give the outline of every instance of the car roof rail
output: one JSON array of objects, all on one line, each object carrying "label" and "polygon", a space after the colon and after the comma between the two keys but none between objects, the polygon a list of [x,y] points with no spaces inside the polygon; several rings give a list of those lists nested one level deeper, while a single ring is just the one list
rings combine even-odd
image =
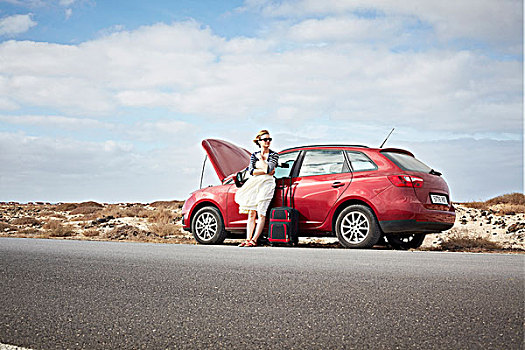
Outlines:
[{"label": "car roof rail", "polygon": [[369,148],[369,147],[365,145],[349,144],[318,144],[316,145],[306,145],[294,147],[292,147],[281,150],[281,152],[293,149],[297,149],[315,147],[348,147],[365,148]]}]

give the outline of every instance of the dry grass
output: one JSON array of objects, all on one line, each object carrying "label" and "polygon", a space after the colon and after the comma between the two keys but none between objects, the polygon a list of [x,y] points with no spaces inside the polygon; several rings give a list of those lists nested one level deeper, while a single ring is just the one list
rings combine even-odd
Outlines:
[{"label": "dry grass", "polygon": [[75,232],[72,225],[67,224],[65,225],[60,222],[56,220],[51,220],[44,225],[43,228],[47,234],[51,237],[66,237],[71,236],[75,234]]},{"label": "dry grass", "polygon": [[27,225],[36,226],[41,225],[41,222],[38,220],[32,217],[20,217],[22,218],[17,218],[12,220],[11,223],[15,225]]},{"label": "dry grass", "polygon": [[69,212],[74,210],[78,208],[101,208],[105,207],[101,204],[93,201],[86,201],[88,202],[76,203],[62,203],[57,205],[56,208],[57,211]]},{"label": "dry grass", "polygon": [[502,215],[514,215],[518,213],[525,213],[525,205],[521,204],[503,204],[499,205],[496,205],[497,209],[497,214]]},{"label": "dry grass", "polygon": [[180,235],[181,235],[180,229],[178,225],[167,223],[156,223],[148,226],[152,233],[156,234],[155,235],[163,238],[167,236]]},{"label": "dry grass", "polygon": [[162,224],[175,223],[176,219],[180,219],[180,214],[177,214],[170,210],[166,209],[159,209],[161,210],[149,211],[148,216],[148,221],[152,223],[158,223]]},{"label": "dry grass", "polygon": [[78,207],[70,211],[70,214],[73,215],[79,215],[77,214],[88,215],[93,214],[102,210],[102,208],[101,207],[91,206],[93,207],[87,206],[81,206],[83,207]]},{"label": "dry grass", "polygon": [[502,204],[524,205],[525,205],[525,195],[521,193],[513,193],[509,194],[506,194],[499,196],[493,198],[486,201],[489,205]]},{"label": "dry grass", "polygon": [[525,195],[521,193],[509,193],[511,194],[506,194],[492,198],[484,202],[477,201],[462,203],[466,207],[477,209],[484,210],[496,209],[497,212],[502,215],[507,215],[519,213],[525,213]]},{"label": "dry grass", "polygon": [[73,203],[61,203],[56,206],[56,210],[58,211],[67,212],[75,209],[79,206],[77,204]]},{"label": "dry grass", "polygon": [[7,231],[14,230],[16,230],[16,228],[9,224],[4,222],[0,222],[0,233]]},{"label": "dry grass", "polygon": [[105,237],[111,239],[128,240],[126,239],[139,240],[145,240],[149,233],[136,227],[129,225],[123,225],[125,226],[120,226],[113,229],[105,234]]},{"label": "dry grass", "polygon": [[17,231],[17,234],[26,235],[36,235],[41,233],[41,231],[35,228],[29,227]]},{"label": "dry grass", "polygon": [[481,202],[473,201],[474,202],[470,202],[460,203],[462,204],[466,207],[476,209],[484,210],[488,210],[489,209],[489,205],[485,202]]},{"label": "dry grass", "polygon": [[98,214],[106,216],[112,216],[116,218],[131,217],[149,217],[149,211],[145,209],[140,205],[135,205],[128,207],[122,207],[118,205],[109,205],[100,212]]},{"label": "dry grass", "polygon": [[88,229],[83,231],[82,234],[87,237],[95,237],[100,235],[100,232],[96,229],[95,229],[91,228],[93,229]]},{"label": "dry grass", "polygon": [[483,237],[469,237],[466,230],[464,229],[458,231],[454,231],[440,243],[437,247],[425,248],[420,250],[445,251],[479,252],[501,251],[506,249],[500,244]]},{"label": "dry grass", "polygon": [[176,200],[172,201],[156,201],[149,204],[149,206],[156,208],[164,208],[179,209],[183,207],[184,201],[179,201]]},{"label": "dry grass", "polygon": [[174,235],[180,235],[180,228],[175,224],[178,219],[180,219],[180,214],[177,214],[172,211],[168,209],[161,209],[159,210],[151,211],[148,221],[151,223],[148,227],[154,234],[160,237],[164,237]]}]

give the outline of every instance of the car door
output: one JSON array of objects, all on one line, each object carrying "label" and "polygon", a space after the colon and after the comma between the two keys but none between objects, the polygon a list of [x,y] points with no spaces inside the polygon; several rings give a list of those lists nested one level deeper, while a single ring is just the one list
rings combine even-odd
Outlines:
[{"label": "car door", "polygon": [[352,173],[343,153],[343,151],[338,149],[318,149],[316,150],[306,150],[302,158],[297,177],[293,179],[293,195],[295,208],[300,212],[300,229],[307,230],[311,230],[321,226],[327,217],[329,212],[337,200],[350,184],[352,180]]},{"label": "car door", "polygon": [[[278,167],[275,169],[276,187],[274,198],[270,206],[271,207],[276,207],[290,204],[288,191],[290,182],[290,175],[295,172],[296,162],[301,151],[290,151],[292,152],[281,153],[279,156]],[[283,202],[283,195],[288,199]]]},{"label": "car door", "polygon": [[[287,193],[289,181],[289,177],[294,167],[295,163],[300,151],[293,151],[291,152],[283,153],[279,155],[278,167],[275,169],[276,187],[273,200],[268,208],[282,206],[282,194],[283,190]],[[228,213],[226,227],[233,230],[245,228],[247,223],[247,214],[239,214],[239,206],[235,201],[235,195],[238,189],[235,185],[229,185],[228,198]]]}]

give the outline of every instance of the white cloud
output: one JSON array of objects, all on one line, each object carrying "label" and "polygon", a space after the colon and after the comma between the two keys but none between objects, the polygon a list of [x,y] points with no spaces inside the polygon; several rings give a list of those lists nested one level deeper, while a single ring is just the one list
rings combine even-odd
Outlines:
[{"label": "white cloud", "polygon": [[[42,200],[55,202],[66,201],[96,200],[105,202],[138,201],[146,202],[161,199],[185,199],[190,191],[198,187],[201,163],[197,162],[193,167],[192,158],[203,159],[202,152],[196,147],[179,148],[175,147],[163,148],[147,151],[137,151],[130,144],[112,140],[101,142],[85,142],[67,138],[52,138],[28,136],[22,133],[0,133],[0,161],[2,165],[2,180],[0,184],[1,200],[30,201]],[[183,167],[186,175],[181,178],[180,173]]]},{"label": "white cloud", "polygon": [[[199,140],[209,137],[225,138],[251,149],[251,137],[261,128],[270,128],[277,150],[299,144],[324,143],[362,143],[378,146],[391,128],[397,127],[392,141],[401,140],[426,162],[443,170],[456,198],[469,200],[466,179],[472,182],[472,192],[481,197],[492,195],[491,190],[519,190],[518,177],[524,165],[518,158],[523,137],[523,64],[521,58],[500,59],[492,50],[455,50],[453,46],[433,45],[436,36],[460,38],[462,29],[446,30],[454,27],[432,20],[434,31],[411,36],[405,28],[431,15],[425,2],[416,16],[403,6],[394,12],[388,2],[372,4],[384,14],[371,17],[356,15],[348,2],[304,2],[286,3],[270,9],[267,2],[260,2],[267,11],[286,16],[286,5],[305,4],[304,18],[276,18],[267,31],[255,37],[222,38],[195,21],[145,26],[129,32],[114,26],[99,38],[76,45],[65,45],[12,40],[0,43],[0,124],[20,132],[0,134],[0,164],[7,164],[0,171],[4,182],[0,184],[1,199],[30,200],[79,200],[88,193],[95,199],[112,201],[184,198],[198,183],[203,156]],[[502,184],[485,191],[484,173],[506,166]],[[495,39],[478,28],[475,37],[492,44]],[[431,45],[405,47],[412,39],[429,40]],[[506,43],[515,43],[520,34],[513,33]],[[482,153],[472,157],[469,152],[477,149]],[[502,151],[507,155],[504,161],[497,157]],[[325,16],[306,16],[325,12]]]},{"label": "white cloud", "polygon": [[88,118],[74,118],[62,116],[48,115],[17,115],[13,116],[9,115],[0,115],[0,121],[11,124],[30,126],[59,128],[73,130],[84,130],[92,128],[108,129],[111,128],[111,124]]},{"label": "white cloud", "polygon": [[[142,142],[169,141],[174,138],[179,145],[187,145],[189,140],[199,128],[185,121],[165,119],[158,119],[149,122],[139,121],[132,123],[112,123],[90,118],[82,118],[52,115],[0,115],[0,122],[7,124],[16,125],[27,127],[38,128],[42,134],[45,134],[45,130],[62,130],[75,132],[74,136],[85,135],[89,135],[95,133],[109,135],[125,140],[126,145],[131,144],[138,141]],[[108,140],[106,147],[116,144],[114,140]]]},{"label": "white cloud", "polygon": [[288,28],[286,37],[305,43],[334,38],[340,25],[348,35],[326,45],[317,46],[297,45],[281,51],[277,39],[237,38],[226,40],[194,22],[154,25],[131,32],[123,31],[78,45],[65,45],[11,41],[0,44],[0,53],[7,63],[0,68],[0,89],[4,96],[0,106],[9,109],[24,105],[48,107],[73,115],[110,115],[122,107],[168,108],[175,113],[231,119],[253,115],[265,115],[269,121],[292,117],[305,121],[327,115],[336,119],[347,118],[363,121],[378,121],[388,118],[396,118],[400,124],[410,125],[416,118],[421,127],[453,132],[482,132],[489,128],[497,132],[516,132],[516,125],[521,122],[522,92],[521,62],[515,61],[498,61],[478,52],[439,50],[392,52],[385,43],[377,46],[346,41],[354,29],[359,33],[370,32],[370,37],[383,37],[382,33],[390,31],[388,24],[373,31],[371,22],[350,17],[346,19],[307,20]]},{"label": "white cloud", "polygon": [[33,14],[27,14],[25,15],[13,15],[5,17],[0,20],[0,35],[8,36],[12,36],[26,32],[33,27],[37,25],[37,22],[32,19]]},{"label": "white cloud", "polygon": [[71,8],[67,8],[66,10],[65,8],[65,12],[64,10],[66,20],[67,20],[72,16],[73,12]]},{"label": "white cloud", "polygon": [[387,19],[383,18],[375,19],[368,19],[351,17],[332,17],[321,19],[309,19],[301,22],[291,27],[288,34],[289,38],[295,41],[303,42],[332,41],[340,41],[363,42],[373,40],[390,41],[396,38],[400,33],[403,28],[401,21],[398,19]]},{"label": "white cloud", "polygon": [[241,10],[246,11],[256,11],[268,16],[279,18],[302,18],[314,16],[330,16],[347,15],[355,12],[363,14],[385,16],[390,20],[394,19],[399,16],[413,16],[420,21],[433,27],[437,35],[444,40],[459,39],[473,39],[481,41],[515,54],[521,54],[523,37],[522,33],[523,25],[523,1],[517,0],[503,0],[499,1],[487,0],[469,0],[457,1],[453,0],[433,1],[405,0],[406,1],[380,0],[292,0],[275,2],[273,1],[247,0]]}]

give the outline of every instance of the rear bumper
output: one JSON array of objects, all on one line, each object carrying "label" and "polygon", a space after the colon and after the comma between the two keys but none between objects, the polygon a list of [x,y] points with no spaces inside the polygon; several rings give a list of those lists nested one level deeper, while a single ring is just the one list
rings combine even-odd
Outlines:
[{"label": "rear bumper", "polygon": [[418,220],[391,220],[389,221],[379,221],[380,226],[383,232],[388,234],[397,233],[438,233],[449,229],[453,227],[454,223],[446,222],[416,221]]}]

